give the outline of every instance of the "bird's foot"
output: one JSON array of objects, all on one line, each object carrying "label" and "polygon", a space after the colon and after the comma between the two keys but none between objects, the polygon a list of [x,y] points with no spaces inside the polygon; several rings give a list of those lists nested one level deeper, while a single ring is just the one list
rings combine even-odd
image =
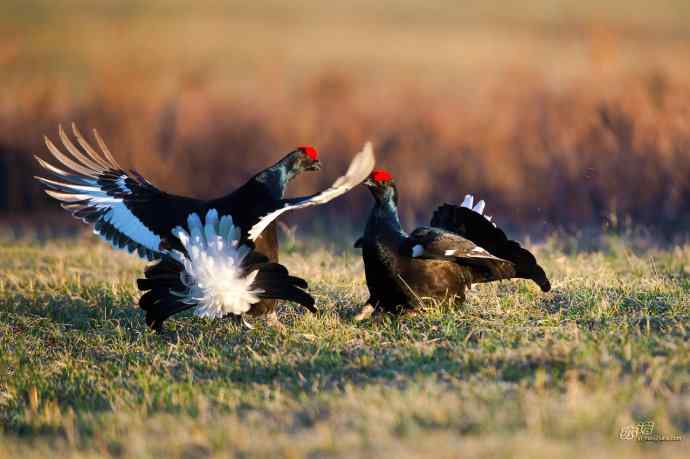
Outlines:
[{"label": "bird's foot", "polygon": [[275,310],[266,315],[266,323],[270,326],[278,330],[283,331],[286,329],[285,325],[281,322],[280,321]]},{"label": "bird's foot", "polygon": [[360,322],[368,319],[372,316],[375,311],[375,307],[368,303],[362,307],[362,308],[358,314],[354,317],[355,322]]},{"label": "bird's foot", "polygon": [[246,328],[250,330],[254,329],[254,326],[247,322],[245,316],[241,314],[239,315],[234,314],[230,314],[229,319],[233,321],[240,329]]},{"label": "bird's foot", "polygon": [[400,313],[399,317],[402,319],[412,318],[418,316],[420,313],[420,311],[416,309],[405,309]]},{"label": "bird's foot", "polygon": [[244,315],[241,315],[241,324],[249,330],[253,330],[254,328],[255,327],[248,322],[247,321]]}]

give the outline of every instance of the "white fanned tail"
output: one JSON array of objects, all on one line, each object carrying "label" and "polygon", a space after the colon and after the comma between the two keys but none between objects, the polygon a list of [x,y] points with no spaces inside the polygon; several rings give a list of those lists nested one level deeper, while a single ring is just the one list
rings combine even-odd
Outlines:
[{"label": "white fanned tail", "polygon": [[[492,217],[484,214],[485,205],[485,201],[481,200],[474,204],[474,195],[467,194],[464,198],[463,202],[461,205],[461,207],[467,208],[483,216],[490,222],[492,221]],[[495,223],[492,222],[495,227]]]},{"label": "white fanned tail", "polygon": [[198,317],[219,318],[229,314],[241,315],[249,310],[251,305],[261,300],[257,295],[264,291],[251,287],[259,271],[245,273],[241,263],[252,250],[249,246],[240,244],[241,232],[228,214],[219,220],[217,211],[213,209],[208,211],[203,224],[197,213],[189,214],[187,225],[189,232],[179,226],[173,229],[173,235],[179,239],[186,253],[175,250],[166,252],[185,267],[180,275],[182,283],[188,289],[183,292],[175,292],[185,303],[196,305],[194,312]]},{"label": "white fanned tail", "polygon": [[375,161],[371,142],[367,142],[364,146],[363,150],[355,156],[351,162],[345,175],[338,178],[330,187],[319,193],[310,197],[285,200],[285,205],[261,218],[249,231],[249,240],[256,240],[268,225],[281,215],[286,212],[297,209],[324,204],[346,193],[367,179],[374,167]]}]

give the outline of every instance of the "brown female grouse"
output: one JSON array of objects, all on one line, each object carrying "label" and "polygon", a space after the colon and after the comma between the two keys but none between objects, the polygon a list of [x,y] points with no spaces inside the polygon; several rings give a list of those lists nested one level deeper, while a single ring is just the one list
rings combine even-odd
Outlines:
[{"label": "brown female grouse", "polygon": [[426,298],[444,299],[453,295],[464,301],[465,291],[471,284],[513,278],[524,278],[534,280],[545,292],[550,290],[550,284],[542,268],[538,265],[534,256],[514,241],[508,240],[504,232],[491,223],[490,218],[482,215],[485,202],[481,201],[473,207],[472,196],[467,196],[462,206],[446,205],[439,207],[434,214],[429,227],[421,227],[408,234],[402,229],[398,214],[398,195],[396,185],[390,173],[380,170],[373,172],[365,183],[375,199],[375,204],[366,225],[363,237],[354,246],[362,249],[366,278],[370,296],[362,318],[375,310],[390,312],[405,312],[419,307],[419,299]]}]

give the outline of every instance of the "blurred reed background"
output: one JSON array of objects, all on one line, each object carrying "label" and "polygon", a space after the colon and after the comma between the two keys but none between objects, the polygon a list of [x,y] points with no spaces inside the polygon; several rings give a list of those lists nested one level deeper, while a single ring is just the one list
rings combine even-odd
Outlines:
[{"label": "blurred reed background", "polygon": [[[83,132],[97,127],[122,164],[136,169],[166,191],[204,197],[220,196],[300,143],[316,144],[326,165],[322,172],[301,177],[291,186],[291,194],[306,193],[328,184],[368,138],[375,142],[380,166],[392,170],[401,188],[402,214],[407,224],[427,221],[437,203],[459,201],[469,192],[488,200],[488,211],[505,224],[544,229],[644,225],[672,232],[686,231],[690,222],[690,3],[685,0],[572,0],[490,1],[426,0],[325,2],[313,0],[271,1],[71,1],[4,0],[0,20],[0,210],[1,221],[54,227],[65,219],[32,179],[37,170],[31,155],[47,156],[42,135],[57,136],[57,123],[77,122]],[[348,220],[358,229],[371,204],[367,192],[362,189],[326,207],[290,218],[301,226],[317,220],[323,228]]]}]

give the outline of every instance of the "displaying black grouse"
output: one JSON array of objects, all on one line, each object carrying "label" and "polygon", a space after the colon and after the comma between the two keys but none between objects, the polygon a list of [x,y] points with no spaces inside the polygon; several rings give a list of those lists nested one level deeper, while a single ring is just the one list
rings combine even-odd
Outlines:
[{"label": "displaying black grouse", "polygon": [[472,284],[512,278],[530,279],[537,283],[545,293],[552,288],[544,271],[538,264],[534,256],[516,242],[508,239],[503,231],[492,223],[490,217],[483,216],[484,204],[483,200],[473,206],[473,198],[467,195],[462,206],[445,204],[435,211],[429,227],[421,227],[408,234],[402,229],[398,214],[398,192],[391,173],[378,169],[364,182],[376,201],[366,225],[364,235],[354,246],[362,248],[367,284],[371,295],[361,317],[378,309],[387,312],[405,312],[417,308],[422,298],[442,299],[454,296],[463,301],[465,297],[465,290]]},{"label": "displaying black grouse", "polygon": [[244,313],[250,312],[262,301],[279,299],[297,302],[312,312],[316,312],[313,298],[305,291],[308,286],[305,280],[290,275],[284,266],[268,259],[265,255],[254,249],[251,242],[241,243],[242,234],[229,214],[220,218],[216,209],[208,210],[203,223],[198,214],[193,213],[188,217],[186,229],[178,225],[171,233],[183,245],[183,250],[173,250],[165,251],[160,261],[146,270],[146,278],[136,281],[140,290],[145,291],[140,300],[140,305],[146,312],[146,323],[156,330],[160,330],[165,319],[176,313],[192,308],[196,316],[214,319],[231,315],[240,320]]},{"label": "displaying black grouse", "polygon": [[[36,157],[39,163],[53,178],[36,177],[46,188],[46,193],[62,202],[62,206],[84,222],[93,225],[94,232],[117,248],[126,250],[148,260],[161,260],[159,264],[148,268],[147,276],[153,279],[155,273],[168,266],[169,254],[176,251],[182,254],[185,250],[184,243],[172,233],[176,228],[186,226],[191,215],[206,216],[212,209],[222,217],[230,216],[241,237],[236,244],[247,244],[269,262],[278,261],[278,242],[274,221],[282,212],[325,203],[346,192],[363,181],[373,168],[374,160],[370,144],[354,159],[346,175],[338,179],[333,186],[318,194],[299,198],[283,198],[288,183],[302,171],[318,170],[320,166],[316,149],[308,146],[297,148],[272,166],[257,174],[239,188],[223,197],[210,200],[203,200],[173,195],[160,190],[135,171],[125,171],[116,161],[106,145],[94,129],[94,135],[101,151],[101,155],[89,144],[74,125],[71,126],[79,149],[60,126],[59,133],[60,139],[70,155],[63,154],[49,139],[45,139],[48,149],[66,170],[54,166]],[[275,301],[263,299],[253,303],[248,313],[256,315],[274,312]],[[152,324],[156,320],[148,318],[165,315],[159,311],[152,311],[150,304],[141,304],[147,311],[147,323]]]}]

